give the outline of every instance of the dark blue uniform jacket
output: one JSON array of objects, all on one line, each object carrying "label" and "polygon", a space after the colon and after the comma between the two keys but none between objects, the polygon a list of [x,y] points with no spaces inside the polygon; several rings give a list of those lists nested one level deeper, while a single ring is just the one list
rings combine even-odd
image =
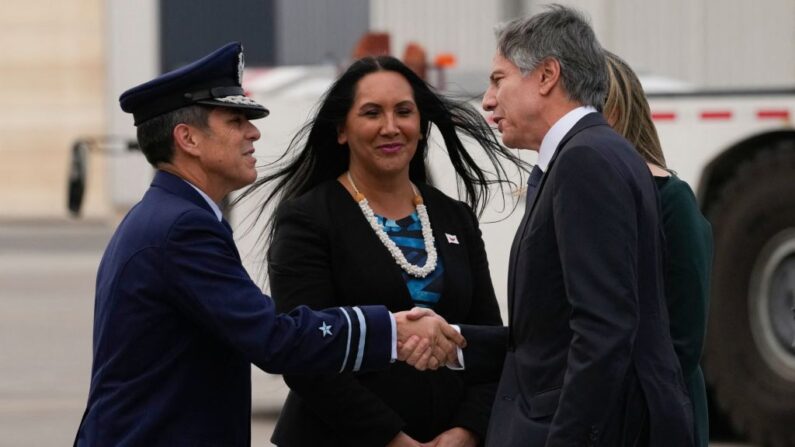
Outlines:
[{"label": "dark blue uniform jacket", "polygon": [[250,445],[250,363],[272,373],[322,372],[326,373],[386,368],[391,358],[391,322],[387,310],[381,306],[337,308],[314,312],[303,306],[288,314],[278,315],[270,298],[263,294],[244,269],[227,222],[219,222],[205,200],[188,184],[176,176],[160,171],[142,200],[128,213],[112,238],[100,264],[96,284],[92,378],[87,407],[76,438],[76,446],[207,445],[244,446]]}]

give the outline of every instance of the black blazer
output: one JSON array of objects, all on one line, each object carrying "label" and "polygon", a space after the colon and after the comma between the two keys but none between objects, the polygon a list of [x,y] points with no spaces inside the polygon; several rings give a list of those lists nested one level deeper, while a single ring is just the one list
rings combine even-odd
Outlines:
[{"label": "black blazer", "polygon": [[[467,385],[461,373],[444,368],[437,371],[419,372],[402,363],[395,363],[389,370],[372,374],[344,374],[335,376],[286,375],[285,380],[291,389],[271,441],[280,446],[384,446],[401,430],[423,442],[454,426],[465,427],[484,437],[496,384]],[[285,311],[303,303],[315,309],[346,304],[380,303],[395,311],[411,309],[413,303],[398,266],[370,227],[358,206],[339,182],[332,180],[318,186],[303,196],[283,204],[277,212],[274,238],[269,254],[269,277],[278,308]],[[450,322],[489,325],[502,324],[490,277],[487,259],[476,218],[469,207],[426,185],[419,185],[431,222],[438,252],[444,264],[444,292],[434,310]],[[455,235],[459,243],[449,243],[446,234]]]},{"label": "black blazer", "polygon": [[[512,248],[509,269],[509,314],[508,347],[486,445],[497,447],[524,446],[692,446],[692,413],[669,332],[663,285],[660,220],[655,186],[647,167],[632,146],[610,128],[599,113],[583,117],[562,140],[539,187],[533,208],[525,213]],[[497,362],[502,349],[482,350],[465,354],[467,368]],[[484,331],[466,326],[462,329],[471,346],[477,344]],[[506,332],[492,334],[491,347],[498,346]]]},{"label": "black blazer", "polygon": [[[356,309],[331,309],[321,313],[302,308],[288,315],[277,315],[272,302],[250,278],[242,265],[229,226],[219,220],[199,193],[184,180],[160,170],[142,200],[126,215],[107,246],[97,273],[94,315],[93,361],[87,406],[75,440],[75,446],[250,446],[251,362],[269,373],[304,371],[327,373],[353,369],[351,362],[345,362],[346,353],[357,346],[361,335],[366,335],[363,368],[386,368],[389,364],[392,339],[390,317],[385,307],[360,307],[366,326],[350,319]],[[335,330],[331,336],[323,335],[316,327],[329,324]]]}]

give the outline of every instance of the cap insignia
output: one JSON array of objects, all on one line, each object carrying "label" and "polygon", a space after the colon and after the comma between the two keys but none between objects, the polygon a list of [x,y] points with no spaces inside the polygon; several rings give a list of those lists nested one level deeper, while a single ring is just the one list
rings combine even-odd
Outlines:
[{"label": "cap insignia", "polygon": [[242,82],[244,69],[244,58],[242,48],[241,46],[241,50],[238,56],[238,84],[242,86]]}]

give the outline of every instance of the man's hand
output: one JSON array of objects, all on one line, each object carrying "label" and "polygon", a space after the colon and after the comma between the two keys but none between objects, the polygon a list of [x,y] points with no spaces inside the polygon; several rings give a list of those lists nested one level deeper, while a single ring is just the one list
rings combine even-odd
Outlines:
[{"label": "man's hand", "polygon": [[473,432],[461,427],[454,427],[440,434],[430,442],[421,444],[422,447],[476,447],[478,443],[478,437]]},{"label": "man's hand", "polygon": [[429,309],[414,308],[410,311],[399,312],[394,314],[397,324],[398,340],[399,346],[398,359],[405,361],[419,370],[423,370],[427,368],[434,369],[457,361],[457,348],[466,346],[466,342],[463,337],[442,318]]},{"label": "man's hand", "polygon": [[387,447],[421,447],[421,444],[403,432],[399,432],[386,446]]}]

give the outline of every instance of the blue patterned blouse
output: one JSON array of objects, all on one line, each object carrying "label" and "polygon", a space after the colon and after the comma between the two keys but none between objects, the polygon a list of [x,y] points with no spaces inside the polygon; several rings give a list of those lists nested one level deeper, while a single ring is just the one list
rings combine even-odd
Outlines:
[{"label": "blue patterned blouse", "polygon": [[[414,265],[423,266],[427,259],[419,216],[416,211],[409,216],[396,220],[388,219],[379,215],[375,216],[377,221],[385,231],[390,238],[400,249],[408,261]],[[439,301],[444,285],[442,257],[438,256],[436,269],[424,278],[416,278],[401,269],[401,273],[413,300],[416,306],[431,308]]]}]

